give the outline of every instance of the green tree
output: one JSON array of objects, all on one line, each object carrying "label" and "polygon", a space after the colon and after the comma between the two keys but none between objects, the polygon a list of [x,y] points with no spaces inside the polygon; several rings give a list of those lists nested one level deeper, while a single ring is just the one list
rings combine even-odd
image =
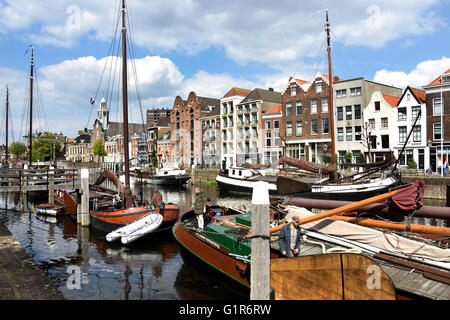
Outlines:
[{"label": "green tree", "polygon": [[353,155],[352,152],[348,151],[347,151],[344,156],[345,162],[346,163],[352,163],[352,159]]},{"label": "green tree", "polygon": [[21,158],[25,153],[27,148],[25,144],[22,142],[14,142],[12,143],[11,143],[8,149],[10,154],[14,155],[17,158]]},{"label": "green tree", "polygon": [[92,152],[94,156],[99,156],[98,161],[100,164],[100,158],[101,158],[108,155],[108,154],[105,149],[104,144],[104,142],[100,139],[99,139],[95,141],[93,146],[92,148]]},{"label": "green tree", "polygon": [[417,164],[412,157],[408,159],[408,163],[407,164],[409,169],[417,169]]},{"label": "green tree", "polygon": [[52,140],[56,139],[55,134],[48,133],[41,135],[40,139],[34,139],[32,146],[32,161],[47,161],[53,158],[57,159],[56,158],[56,153],[60,152],[61,147],[60,143]]},{"label": "green tree", "polygon": [[365,159],[364,154],[363,152],[360,152],[357,161],[359,164],[363,164],[365,163]]},{"label": "green tree", "polygon": [[156,152],[155,150],[152,150],[151,155],[151,159],[152,163],[155,168],[158,166],[158,161],[157,157]]}]

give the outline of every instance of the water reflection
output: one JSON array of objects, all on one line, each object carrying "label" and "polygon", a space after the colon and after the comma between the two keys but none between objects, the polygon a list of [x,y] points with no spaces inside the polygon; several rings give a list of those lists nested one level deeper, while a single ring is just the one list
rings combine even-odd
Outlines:
[{"label": "water reflection", "polygon": [[[0,194],[0,208],[8,208],[0,211],[0,222],[5,223],[35,262],[41,265],[67,299],[90,299],[129,300],[150,299],[167,300],[190,299],[248,299],[247,293],[228,286],[230,282],[223,276],[218,278],[218,273],[203,265],[182,251],[170,231],[153,238],[143,238],[128,246],[124,246],[118,241],[110,243],[106,241],[105,234],[89,228],[83,228],[67,217],[57,218],[45,217],[32,212],[34,204],[29,198],[16,194]],[[191,208],[194,197],[193,187],[189,185],[182,188],[171,188],[157,187],[163,196],[165,203],[177,203],[183,212]],[[241,209],[245,206],[251,209],[251,198],[220,197],[215,186],[205,184],[200,185],[210,202]],[[413,218],[412,223],[420,223],[449,226],[443,220],[420,218]],[[145,198],[149,201],[156,186],[143,185],[142,191]],[[140,188],[135,188],[135,194],[139,194]],[[431,205],[427,200],[424,205]]]},{"label": "water reflection", "polygon": [[[170,231],[155,237],[141,239],[126,247],[119,242],[106,242],[105,234],[90,228],[84,228],[78,225],[68,217],[57,218],[42,216],[33,212],[35,203],[26,195],[18,194],[0,195],[0,221],[6,225],[36,263],[42,266],[47,274],[67,299],[103,299],[122,300],[155,299],[159,300],[198,299],[227,299],[248,298],[245,294],[240,296],[234,289],[228,287],[203,270],[187,265],[180,253],[180,248]],[[183,213],[192,206],[194,195],[192,186],[180,188],[168,188],[158,187],[166,203],[178,203]],[[219,203],[238,207],[244,203],[249,203],[251,199],[220,198],[215,186],[201,185],[203,190],[212,203]],[[150,201],[155,186],[146,185],[142,189],[144,197]],[[37,199],[37,203],[46,201],[46,199]]]}]

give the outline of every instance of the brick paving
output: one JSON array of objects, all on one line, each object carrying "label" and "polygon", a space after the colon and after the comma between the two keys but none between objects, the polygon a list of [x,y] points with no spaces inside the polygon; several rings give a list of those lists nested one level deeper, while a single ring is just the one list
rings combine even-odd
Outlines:
[{"label": "brick paving", "polygon": [[0,300],[65,300],[62,294],[45,274],[43,270],[39,267],[25,251],[18,241],[11,233],[4,224],[0,223]]}]

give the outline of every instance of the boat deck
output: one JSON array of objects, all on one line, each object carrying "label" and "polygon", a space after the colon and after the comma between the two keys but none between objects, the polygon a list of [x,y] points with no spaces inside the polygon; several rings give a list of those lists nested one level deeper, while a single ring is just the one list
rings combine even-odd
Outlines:
[{"label": "boat deck", "polygon": [[[414,268],[392,263],[363,252],[361,254],[365,255],[375,261],[386,273],[391,279],[396,289],[406,292],[412,295],[435,300],[450,300],[450,274],[446,270],[447,277],[442,277],[418,270]],[[300,248],[300,256],[317,255],[332,252],[346,252],[347,248],[343,248],[332,243],[307,237],[306,240],[302,240]],[[271,248],[275,250],[280,250],[276,236],[271,241]],[[443,270],[432,268],[438,272]],[[308,243],[307,241],[312,241],[318,243]],[[339,251],[339,248],[344,249]]]}]

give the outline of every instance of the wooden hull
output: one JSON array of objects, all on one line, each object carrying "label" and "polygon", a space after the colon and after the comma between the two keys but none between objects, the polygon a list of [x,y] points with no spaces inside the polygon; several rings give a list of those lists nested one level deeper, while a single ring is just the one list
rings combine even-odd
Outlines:
[{"label": "wooden hull", "polygon": [[174,225],[178,218],[179,212],[179,206],[174,204],[166,204],[164,209],[156,208],[155,210],[151,210],[145,207],[123,209],[119,209],[112,211],[102,211],[96,212],[92,211],[90,212],[92,227],[103,232],[109,232],[135,221],[143,217],[153,211],[163,215],[163,221],[157,231],[169,230]]},{"label": "wooden hull", "polygon": [[[180,186],[185,185],[190,178],[190,176],[188,175],[183,175],[161,176],[155,176],[157,175],[153,176],[142,177],[142,183],[153,184],[161,185],[174,186]],[[137,176],[133,176],[132,179],[135,183],[139,183],[141,180],[141,178]]]},{"label": "wooden hull", "polygon": [[395,289],[390,278],[376,262],[369,258],[359,254],[345,253],[325,254],[271,260],[271,286],[274,290],[276,300],[282,300],[396,300],[396,295]]},{"label": "wooden hull", "polygon": [[57,204],[53,205],[49,204],[41,204],[36,207],[37,212],[41,214],[53,216],[56,216],[61,214],[63,210],[63,207]]},{"label": "wooden hull", "polygon": [[207,264],[238,283],[248,288],[250,287],[250,281],[249,264],[241,261],[229,255],[229,250],[223,247],[218,247],[212,242],[208,242],[207,238],[203,236],[195,234],[184,227],[179,220],[174,226],[172,230],[174,236],[179,243],[181,245],[192,254]]}]

